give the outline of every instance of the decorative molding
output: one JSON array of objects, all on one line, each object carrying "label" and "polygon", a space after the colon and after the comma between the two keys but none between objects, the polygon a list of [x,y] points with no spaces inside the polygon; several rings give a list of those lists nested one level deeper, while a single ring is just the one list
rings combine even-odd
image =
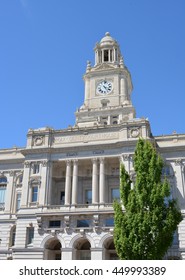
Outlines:
[{"label": "decorative molding", "polygon": [[175,165],[177,166],[181,166],[182,164],[182,159],[178,158],[179,159],[175,159]]},{"label": "decorative molding", "polygon": [[31,162],[29,161],[25,161],[24,164],[25,168],[30,168],[31,164]]},{"label": "decorative molding", "polygon": [[130,159],[130,154],[122,154],[120,158],[120,161],[129,161]]},{"label": "decorative molding", "polygon": [[54,144],[69,143],[82,142],[86,142],[102,140],[113,139],[117,139],[119,137],[119,133],[117,132],[107,132],[105,133],[98,133],[100,134],[95,133],[91,134],[87,134],[72,136],[55,136],[54,140]]},{"label": "decorative molding", "polygon": [[136,127],[134,128],[129,128],[129,137],[132,138],[138,138],[139,137],[141,133],[140,132],[140,128]]},{"label": "decorative molding", "polygon": [[45,160],[41,162],[42,166],[45,167],[46,167],[49,162],[48,160]]},{"label": "decorative molding", "polygon": [[34,146],[40,146],[44,144],[44,136],[36,136],[33,138],[33,142]]},{"label": "decorative molding", "polygon": [[9,171],[9,176],[12,177],[14,176],[14,171],[12,170]]}]

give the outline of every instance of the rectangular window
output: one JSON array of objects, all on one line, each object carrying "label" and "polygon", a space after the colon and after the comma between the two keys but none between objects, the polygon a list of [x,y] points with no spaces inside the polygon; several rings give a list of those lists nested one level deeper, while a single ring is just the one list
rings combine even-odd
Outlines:
[{"label": "rectangular window", "polygon": [[111,189],[111,198],[112,202],[115,200],[120,201],[120,189],[118,188],[115,188]]},{"label": "rectangular window", "polygon": [[55,228],[59,228],[61,224],[61,221],[59,220],[52,220],[54,221],[49,221],[49,227]]},{"label": "rectangular window", "polygon": [[34,234],[34,227],[28,227],[27,230],[27,245],[32,244],[33,244]]},{"label": "rectangular window", "polygon": [[91,204],[92,202],[92,190],[86,190],[85,193],[85,203],[87,204]]},{"label": "rectangular window", "polygon": [[65,191],[62,191],[60,194],[60,205],[64,205],[65,203]]},{"label": "rectangular window", "polygon": [[33,174],[38,174],[40,170],[40,164],[37,163],[33,165]]},{"label": "rectangular window", "polygon": [[15,244],[16,231],[16,227],[15,226],[12,232],[11,238],[11,242],[10,246],[14,246]]},{"label": "rectangular window", "polygon": [[113,227],[114,225],[114,218],[107,218],[105,221],[105,226],[109,227]]},{"label": "rectangular window", "polygon": [[7,186],[0,186],[0,209],[4,209],[5,201],[6,187]]},{"label": "rectangular window", "polygon": [[16,200],[16,210],[17,212],[20,208],[21,198],[21,193],[17,193]]},{"label": "rectangular window", "polygon": [[109,59],[108,54],[108,50],[104,50],[104,60],[106,63]]},{"label": "rectangular window", "polygon": [[113,60],[112,51],[111,49],[110,51],[110,61],[112,61]]},{"label": "rectangular window", "polygon": [[84,220],[86,219],[82,220],[77,220],[77,227],[89,227],[90,225],[90,220]]},{"label": "rectangular window", "polygon": [[38,196],[38,186],[33,186],[32,189],[32,193],[31,202],[37,202]]}]

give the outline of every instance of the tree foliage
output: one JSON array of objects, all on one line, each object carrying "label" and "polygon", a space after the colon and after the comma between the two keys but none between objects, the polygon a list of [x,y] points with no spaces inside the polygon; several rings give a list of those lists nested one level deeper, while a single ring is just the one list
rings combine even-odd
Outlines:
[{"label": "tree foliage", "polygon": [[120,259],[131,260],[149,260],[162,259],[172,243],[175,230],[182,219],[181,213],[174,199],[169,199],[170,195],[170,186],[167,180],[162,178],[163,161],[159,154],[158,155],[152,143],[146,140],[140,139],[137,144],[134,157],[134,168],[136,175],[135,182],[132,183],[130,176],[125,169],[124,165],[121,165],[120,170],[120,196],[121,202],[114,202],[115,219],[114,238],[115,248]]}]

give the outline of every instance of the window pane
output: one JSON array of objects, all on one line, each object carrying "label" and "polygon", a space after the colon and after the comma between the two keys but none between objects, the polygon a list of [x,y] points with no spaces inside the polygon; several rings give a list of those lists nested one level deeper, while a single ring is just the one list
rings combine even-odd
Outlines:
[{"label": "window pane", "polygon": [[7,178],[5,177],[0,177],[0,183],[7,183]]},{"label": "window pane", "polygon": [[27,230],[27,244],[29,244],[33,243],[34,235],[34,227],[28,227]]},{"label": "window pane", "polygon": [[35,174],[39,173],[39,164],[34,164],[33,169],[33,174]]},{"label": "window pane", "polygon": [[59,220],[55,220],[53,221],[49,221],[49,227],[55,227],[53,228],[57,227],[60,227],[61,221]]},{"label": "window pane", "polygon": [[60,204],[63,205],[65,204],[65,192],[63,190],[60,194]]},{"label": "window pane", "polygon": [[105,226],[113,227],[114,225],[114,218],[109,218],[105,220]]},{"label": "window pane", "polygon": [[111,193],[112,201],[117,200],[119,201],[120,199],[120,190],[117,188],[113,189],[112,188]]},{"label": "window pane", "polygon": [[3,204],[4,206],[5,200],[6,187],[0,187],[0,205]]},{"label": "window pane", "polygon": [[21,193],[18,193],[16,199],[16,210],[17,212],[20,208],[21,197]]},{"label": "window pane", "polygon": [[89,227],[90,223],[90,220],[77,220],[77,227]]},{"label": "window pane", "polygon": [[85,195],[85,203],[90,204],[92,203],[92,190],[86,190]]},{"label": "window pane", "polygon": [[32,187],[32,202],[37,202],[38,190],[38,186],[34,186],[36,187]]},{"label": "window pane", "polygon": [[11,244],[9,245],[14,246],[15,244],[16,230],[16,227],[14,227],[12,231],[11,242]]}]

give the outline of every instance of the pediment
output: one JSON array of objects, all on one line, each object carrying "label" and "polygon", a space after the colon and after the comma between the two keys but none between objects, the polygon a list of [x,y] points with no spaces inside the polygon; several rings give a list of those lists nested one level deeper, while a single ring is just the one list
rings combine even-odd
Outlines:
[{"label": "pediment", "polygon": [[111,64],[105,63],[98,65],[95,67],[94,66],[94,70],[103,70],[101,69],[105,70],[108,69],[106,70],[113,69],[117,68],[117,66]]}]

